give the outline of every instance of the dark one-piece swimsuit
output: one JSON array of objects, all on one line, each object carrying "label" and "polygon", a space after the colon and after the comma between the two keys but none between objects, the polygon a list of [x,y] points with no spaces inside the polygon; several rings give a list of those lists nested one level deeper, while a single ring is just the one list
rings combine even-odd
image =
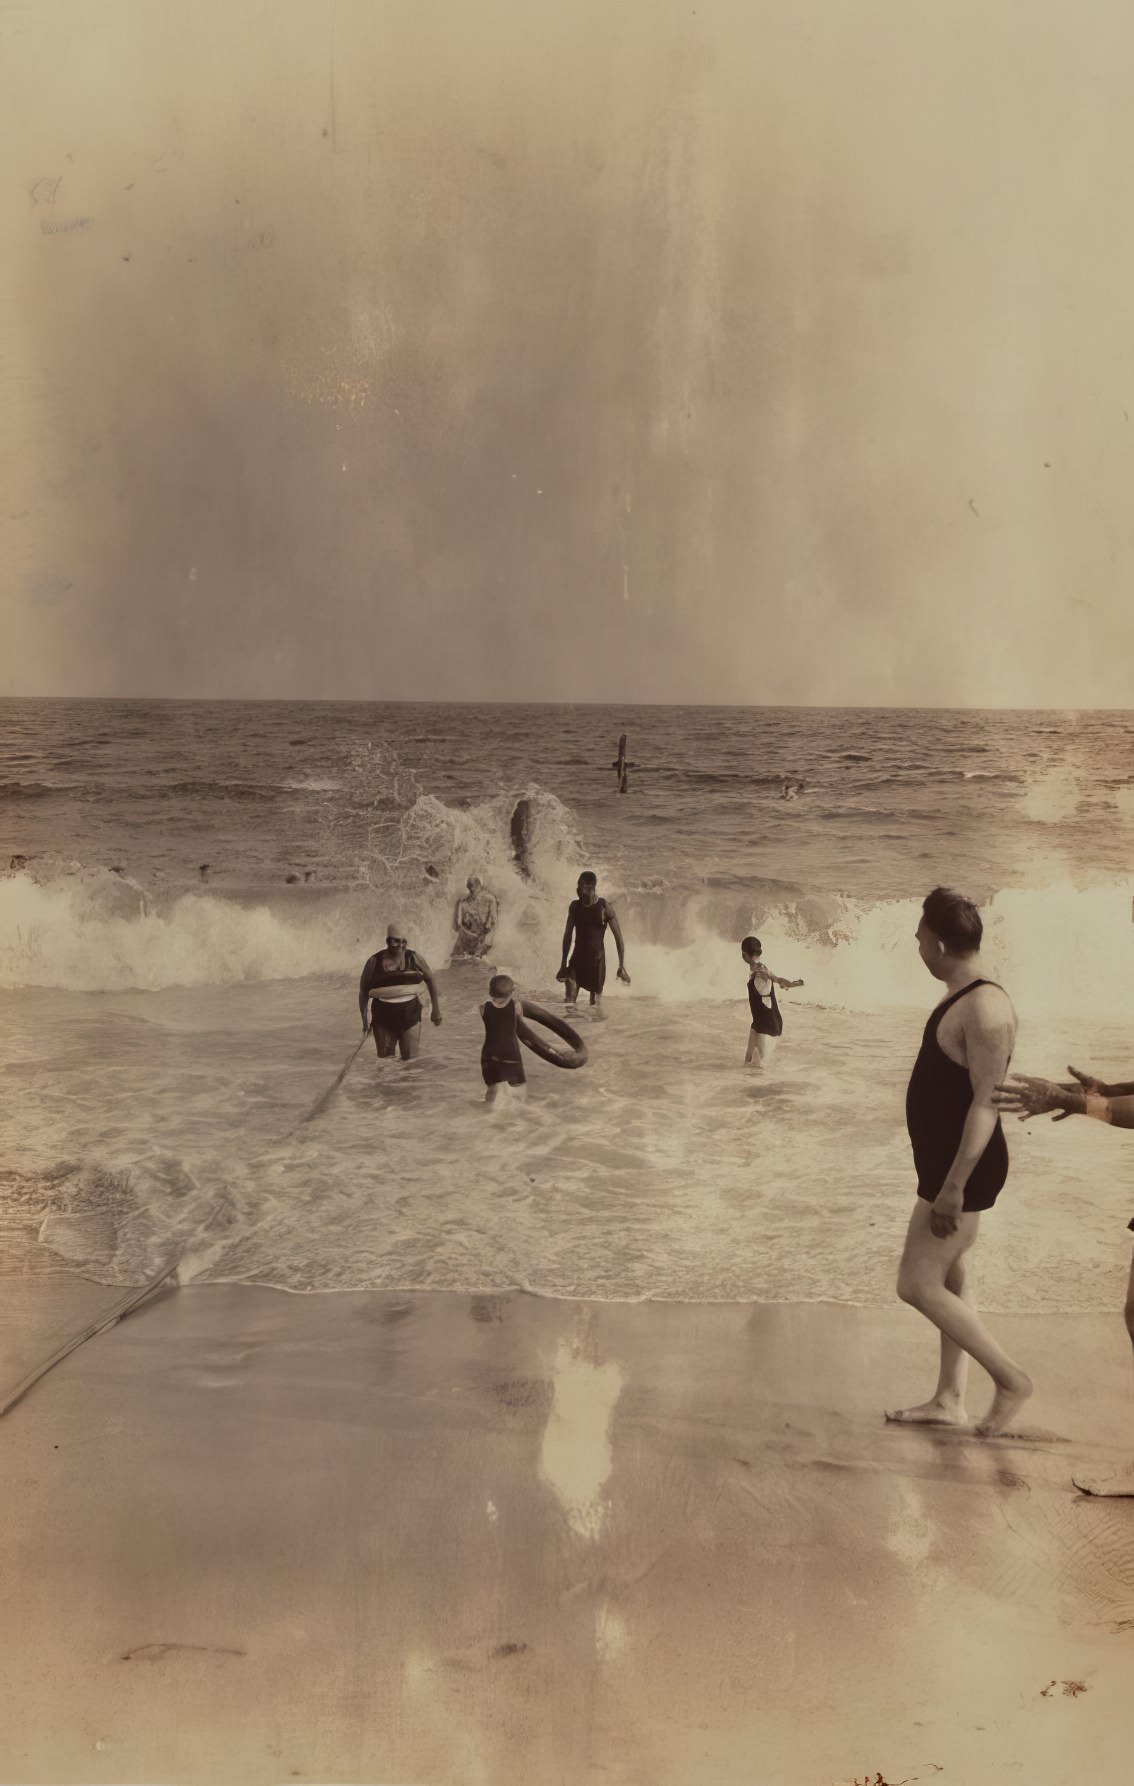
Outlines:
[{"label": "dark one-piece swimsuit", "polygon": [[[946,1056],[937,1038],[940,1022],[948,1010],[976,987],[993,983],[978,978],[941,1003],[930,1015],[907,1089],[906,1120],[918,1176],[917,1195],[924,1200],[934,1202],[955,1160],[973,1094],[968,1070]],[[999,1117],[993,1134],[964,1187],[964,1212],[984,1211],[992,1207],[1008,1176],[1009,1156]]]},{"label": "dark one-piece swimsuit", "polygon": [[608,920],[605,898],[598,898],[588,906],[578,898],[570,904],[569,915],[575,926],[574,949],[568,968],[569,976],[579,988],[598,995],[603,992],[606,971],[605,932]]},{"label": "dark one-piece swimsuit", "polygon": [[485,1035],[481,1058],[482,1076],[487,1087],[503,1083],[517,1087],[526,1083],[517,1030],[517,1010],[514,1001],[501,1008],[488,1001],[482,1009]]},{"label": "dark one-piece swimsuit", "polygon": [[776,999],[774,983],[770,983],[770,1006],[764,1002],[763,996],[757,992],[753,978],[749,978],[748,990],[752,1020],[752,1027],[757,1033],[774,1037],[781,1036],[783,1029],[783,1019]]}]

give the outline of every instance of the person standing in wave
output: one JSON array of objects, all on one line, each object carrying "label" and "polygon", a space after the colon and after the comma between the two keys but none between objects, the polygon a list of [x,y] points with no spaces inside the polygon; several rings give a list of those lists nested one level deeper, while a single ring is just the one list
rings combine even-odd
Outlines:
[{"label": "person standing in wave", "polygon": [[431,1022],[436,1026],[442,1022],[439,1000],[432,972],[422,957],[409,948],[398,927],[391,925],[388,930],[385,949],[370,957],[364,966],[359,987],[359,1005],[364,1028],[369,1020],[373,1026],[377,1054],[380,1059],[392,1058],[399,1051],[404,1061],[419,1056],[422,1009],[419,989],[423,984],[430,994]]},{"label": "person standing in wave", "polygon": [[965,1391],[969,1357],[977,1360],[993,1378],[996,1390],[990,1409],[974,1430],[982,1438],[1005,1431],[1032,1391],[1031,1379],[1001,1348],[978,1318],[964,1260],[976,1240],[981,1212],[992,1208],[1007,1179],[1009,1160],[994,1094],[1008,1072],[1016,1034],[1016,1015],[1006,991],[983,976],[980,955],[983,923],[971,900],[940,887],[927,896],[916,934],[921,959],[932,976],[945,984],[948,994],[929,1017],[907,1091],[906,1118],[918,1177],[917,1200],[909,1225],[897,1283],[898,1297],[924,1315],[940,1332],[940,1367],[937,1388],[928,1403],[886,1413],[887,1421],[966,1428]]},{"label": "person standing in wave", "polygon": [[786,990],[804,986],[803,980],[790,981],[773,975],[762,962],[762,944],[755,936],[747,936],[741,943],[742,955],[750,971],[748,993],[752,1020],[745,1058],[745,1066],[751,1065],[754,1055],[758,1055],[761,1067],[769,1064],[783,1029],[783,1020],[775,995],[776,985]]},{"label": "person standing in wave", "polygon": [[474,875],[467,880],[467,892],[457,901],[454,912],[454,928],[456,932],[455,957],[483,958],[490,948],[497,924],[499,907],[495,896],[484,888],[481,879]]},{"label": "person standing in wave", "polygon": [[[1073,1082],[1059,1084],[1028,1075],[1014,1075],[1011,1082],[999,1086],[997,1100],[1000,1109],[1017,1113],[1022,1121],[1051,1112],[1056,1122],[1072,1115],[1085,1115],[1121,1128],[1134,1129],[1134,1081],[1107,1084],[1070,1066]],[[1134,1460],[1124,1465],[1097,1472],[1083,1472],[1072,1476],[1075,1487],[1093,1496],[1134,1498]],[[1134,1344],[1134,1264],[1132,1260],[1124,1311],[1127,1333]],[[1134,1219],[1127,1225],[1134,1231]]]},{"label": "person standing in wave", "polygon": [[[584,871],[577,882],[577,898],[570,903],[562,948],[562,963],[556,980],[566,983],[566,1004],[576,1004],[579,988],[589,991],[591,1006],[600,1005],[606,974],[605,933],[608,925],[614,935],[619,959],[617,978],[629,986],[631,982],[625,967],[625,946],[618,919],[610,903],[597,895],[597,878],[592,871]],[[574,953],[570,952],[574,936]]]}]

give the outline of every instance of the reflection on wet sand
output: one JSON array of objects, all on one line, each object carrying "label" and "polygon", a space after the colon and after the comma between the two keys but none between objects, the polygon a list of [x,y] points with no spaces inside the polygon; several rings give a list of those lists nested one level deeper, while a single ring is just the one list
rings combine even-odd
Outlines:
[{"label": "reflection on wet sand", "polygon": [[600,1534],[607,1507],[601,1495],[612,1468],[610,1431],[622,1383],[621,1373],[614,1362],[601,1363],[595,1358],[594,1315],[588,1310],[577,1330],[559,1341],[553,1369],[553,1400],[541,1448],[540,1471],[561,1501],[571,1531],[584,1538],[595,1539]]},{"label": "reflection on wet sand", "polygon": [[[1004,1316],[1005,1334],[1037,1363],[1036,1440],[979,1443],[953,1433],[886,1428],[880,1392],[913,1390],[925,1368],[920,1329],[906,1311],[811,1305],[584,1304],[528,1297],[364,1293],[301,1297],[228,1285],[182,1290],[70,1358],[5,1419],[0,1488],[10,1512],[8,1583],[21,1615],[0,1641],[0,1718],[21,1779],[399,1780],[503,1785],[795,1786],[869,1779],[1125,1783],[1129,1643],[1134,1624],[1134,1527],[1127,1507],[1076,1495],[1071,1471],[1107,1457],[1127,1401],[1125,1360],[1105,1316]],[[94,1285],[26,1273],[8,1280],[0,1336],[4,1377],[17,1375],[41,1342],[107,1294]],[[1099,1362],[1085,1381],[1073,1360]]]}]

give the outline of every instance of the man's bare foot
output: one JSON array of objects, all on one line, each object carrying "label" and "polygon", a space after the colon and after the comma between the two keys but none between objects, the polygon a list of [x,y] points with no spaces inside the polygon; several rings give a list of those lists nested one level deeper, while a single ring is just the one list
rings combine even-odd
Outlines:
[{"label": "man's bare foot", "polygon": [[885,1410],[884,1419],[889,1423],[934,1426],[967,1426],[968,1420],[963,1403],[954,1398],[935,1397],[923,1404],[904,1410]]},{"label": "man's bare foot", "polygon": [[999,1386],[987,1415],[975,1426],[975,1434],[980,1437],[989,1437],[1004,1433],[1021,1408],[1033,1392],[1032,1380],[1023,1372],[1018,1372],[1010,1385]]},{"label": "man's bare foot", "polygon": [[1134,1463],[1115,1467],[1096,1472],[1086,1472],[1072,1476],[1074,1486],[1090,1496],[1101,1496],[1134,1498]]}]

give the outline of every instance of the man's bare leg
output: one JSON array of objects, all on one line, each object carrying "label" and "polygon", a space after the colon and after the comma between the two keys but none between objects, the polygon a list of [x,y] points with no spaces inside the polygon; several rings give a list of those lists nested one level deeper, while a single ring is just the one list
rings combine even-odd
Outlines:
[{"label": "man's bare leg", "polygon": [[[1128,1464],[1099,1471],[1085,1471],[1073,1477],[1074,1485],[1085,1493],[1098,1496],[1134,1498],[1134,1462]],[[1128,1335],[1134,1344],[1134,1260],[1132,1262],[1125,1307],[1125,1317]]]},{"label": "man's bare leg", "polygon": [[[885,1411],[885,1419],[889,1422],[938,1426],[967,1426],[968,1420],[965,1405],[965,1395],[969,1360],[968,1355],[957,1342],[941,1331],[940,1338],[940,1365],[937,1386],[932,1397],[925,1403],[906,1409]],[[961,1254],[954,1261],[945,1276],[945,1287],[975,1311],[976,1303],[965,1267],[965,1255]]]},{"label": "man's bare leg", "polygon": [[975,1241],[979,1218],[973,1211],[962,1216],[954,1233],[943,1239],[933,1236],[930,1225],[931,1204],[919,1198],[911,1217],[898,1280],[898,1296],[924,1314],[945,1336],[986,1369],[997,1387],[990,1410],[974,1429],[978,1436],[992,1436],[1005,1430],[1032,1392],[1032,1380],[998,1345],[981,1322],[972,1304],[947,1286],[948,1275],[954,1265]]}]

